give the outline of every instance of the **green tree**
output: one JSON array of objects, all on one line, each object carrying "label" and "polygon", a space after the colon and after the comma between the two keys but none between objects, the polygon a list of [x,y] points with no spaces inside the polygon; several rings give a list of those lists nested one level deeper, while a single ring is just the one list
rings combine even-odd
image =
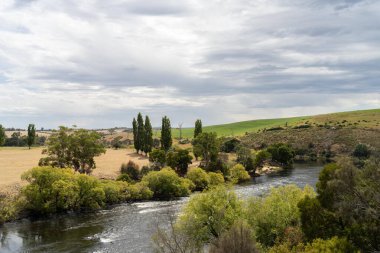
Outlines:
[{"label": "green tree", "polygon": [[192,163],[192,158],[194,158],[190,155],[188,150],[184,149],[177,149],[167,153],[166,157],[166,161],[167,165],[176,170],[176,171],[179,175],[183,176],[187,173],[188,165]]},{"label": "green tree", "polygon": [[81,173],[85,173],[89,174],[96,166],[94,157],[106,152],[106,151],[102,143],[100,134],[96,132],[83,129],[79,129],[74,131],[66,127],[60,127],[59,131],[54,133],[50,136],[47,144],[47,148],[42,152],[48,155],[47,158],[42,158],[40,161],[40,165],[49,165],[62,168],[72,168]]},{"label": "green tree", "polygon": [[294,185],[288,185],[276,188],[272,188],[269,194],[263,198],[254,198],[250,200],[246,211],[249,223],[253,228],[255,232],[257,240],[265,246],[273,246],[277,241],[281,242],[284,238],[286,229],[291,226],[299,226],[301,222],[301,215],[297,205],[300,200],[306,196],[315,197],[315,192],[311,187],[307,186],[303,189],[301,189]]},{"label": "green tree", "polygon": [[154,198],[159,199],[171,199],[179,197],[188,196],[190,193],[191,188],[193,188],[193,184],[190,180],[179,177],[175,171],[170,168],[164,168],[159,171],[152,171],[150,172],[142,178],[142,182],[146,184],[154,193]]},{"label": "green tree", "polygon": [[182,214],[179,218],[178,225],[193,241],[200,245],[204,243],[210,242],[222,235],[223,232],[231,228],[234,223],[243,216],[242,203],[233,191],[222,186],[219,186],[203,193],[192,196],[184,208]]},{"label": "green tree", "polygon": [[169,149],[172,145],[171,125],[170,122],[169,118],[166,116],[165,116],[162,118],[161,137],[161,147],[166,151],[170,150]]},{"label": "green tree", "polygon": [[137,137],[138,147],[140,151],[143,151],[144,149],[145,134],[144,121],[142,116],[140,112],[137,117]]},{"label": "green tree", "polygon": [[132,127],[133,125],[133,132],[134,148],[135,148],[137,153],[139,152],[140,148],[138,140],[137,127],[137,122],[135,118],[133,118]]},{"label": "green tree", "polygon": [[237,150],[237,157],[236,161],[244,166],[245,169],[250,172],[254,173],[255,171],[254,165],[254,161],[252,153],[250,149],[245,147],[239,147]]},{"label": "green tree", "polygon": [[238,164],[237,164],[230,169],[230,174],[231,180],[235,183],[241,183],[250,180],[251,177],[250,177],[248,173],[243,166],[244,165]]},{"label": "green tree", "polygon": [[197,119],[195,123],[194,134],[194,138],[195,138],[200,134],[202,133],[202,121],[199,119]]},{"label": "green tree", "polygon": [[161,167],[165,166],[166,160],[166,154],[164,150],[160,149],[153,149],[149,156],[149,160],[154,163],[154,166],[159,168],[163,168]]},{"label": "green tree", "polygon": [[30,149],[33,144],[34,144],[36,136],[35,130],[35,126],[34,124],[30,124],[28,125],[27,136],[27,142],[29,149]]},{"label": "green tree", "polygon": [[144,143],[144,147],[143,151],[147,154],[151,152],[152,151],[153,143],[153,135],[152,126],[150,122],[150,120],[148,116],[146,116],[145,119],[145,123],[144,127],[145,133]]},{"label": "green tree", "polygon": [[201,191],[207,188],[210,183],[210,178],[208,174],[203,169],[199,168],[192,168],[187,172],[186,177],[186,178],[190,179],[195,185],[195,190]]},{"label": "green tree", "polygon": [[279,144],[274,144],[268,147],[267,150],[271,155],[273,161],[277,162],[286,166],[288,166],[292,164],[295,154],[293,150],[289,145],[281,143],[277,143]]},{"label": "green tree", "polygon": [[210,133],[206,132],[200,134],[194,139],[193,144],[193,148],[194,152],[201,154],[202,158],[205,163],[205,164],[206,170],[211,162],[215,162],[216,161],[218,157],[219,147],[220,146],[219,142],[217,138],[217,134],[214,132]]},{"label": "green tree", "polygon": [[6,137],[5,132],[5,131],[4,127],[0,124],[0,146],[2,146],[5,142]]}]

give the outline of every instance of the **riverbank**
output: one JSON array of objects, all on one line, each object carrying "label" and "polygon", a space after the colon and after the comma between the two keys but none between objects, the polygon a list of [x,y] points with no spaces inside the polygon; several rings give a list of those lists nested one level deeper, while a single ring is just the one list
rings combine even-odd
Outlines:
[{"label": "riverbank", "polygon": [[[58,253],[75,252],[126,252],[136,253],[141,252],[153,253],[153,248],[150,243],[151,237],[155,231],[155,223],[168,224],[168,214],[177,213],[188,200],[188,198],[181,198],[173,201],[155,201],[128,203],[116,205],[109,209],[101,210],[91,213],[70,214],[58,216],[54,218],[35,221],[24,219],[4,224],[0,231],[3,235],[0,244],[2,252],[6,253],[27,251],[31,253],[42,252],[54,252]],[[295,164],[293,169],[273,173],[254,178],[247,184],[235,186],[235,190],[238,195],[243,197],[260,196],[268,192],[270,188],[290,184],[295,184],[300,187],[307,185],[315,186],[321,167],[317,166],[301,164]]]}]

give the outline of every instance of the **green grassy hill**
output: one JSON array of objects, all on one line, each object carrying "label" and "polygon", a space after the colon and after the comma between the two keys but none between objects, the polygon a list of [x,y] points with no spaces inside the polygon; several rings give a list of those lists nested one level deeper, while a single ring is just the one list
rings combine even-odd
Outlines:
[{"label": "green grassy hill", "polygon": [[[380,129],[380,109],[374,109],[370,110],[365,110],[346,112],[335,113],[311,116],[271,119],[263,119],[239,122],[227,124],[208,126],[203,127],[203,131],[208,132],[216,132],[220,136],[241,136],[247,133],[258,132],[259,130],[268,129],[276,127],[286,127],[290,128],[299,125],[307,124],[314,125],[329,125],[333,127],[343,126],[344,127],[351,127],[367,128]],[[186,128],[181,130],[183,138],[192,138],[193,134],[193,128]],[[179,138],[179,130],[173,128],[173,138]]]}]

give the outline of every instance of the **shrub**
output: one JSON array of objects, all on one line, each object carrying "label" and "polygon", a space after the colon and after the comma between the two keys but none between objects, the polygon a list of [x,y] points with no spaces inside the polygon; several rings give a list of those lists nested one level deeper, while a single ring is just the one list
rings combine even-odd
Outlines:
[{"label": "shrub", "polygon": [[248,173],[241,164],[237,164],[231,168],[230,171],[230,177],[233,182],[238,183],[242,183],[242,182],[250,180],[250,177]]},{"label": "shrub", "polygon": [[207,188],[210,183],[209,173],[208,175],[203,169],[199,168],[192,168],[187,172],[186,177],[187,178],[193,182],[195,186],[195,190],[199,190],[200,191]]},{"label": "shrub", "polygon": [[132,181],[129,175],[127,174],[122,174],[117,177],[117,181],[132,182]]},{"label": "shrub", "polygon": [[149,160],[155,165],[153,166],[161,168],[165,165],[166,159],[166,154],[164,150],[156,148],[152,150],[152,151],[149,155]]},{"label": "shrub", "polygon": [[272,159],[272,161],[280,163],[284,165],[288,165],[292,164],[295,154],[293,150],[290,146],[285,144],[280,143],[278,144],[274,144],[268,147],[267,150],[271,155]]},{"label": "shrub", "polygon": [[140,171],[141,176],[143,176],[147,174],[151,171],[154,170],[148,166],[143,166]]},{"label": "shrub", "polygon": [[369,157],[371,152],[370,151],[367,145],[363,144],[358,144],[355,148],[354,153],[353,151],[353,156],[355,156],[355,157],[363,159],[363,158],[367,158]]},{"label": "shrub", "polygon": [[256,198],[252,199],[248,202],[247,215],[248,220],[255,230],[257,241],[266,246],[273,246],[276,241],[282,242],[285,237],[285,231],[290,226],[299,226],[301,222],[300,219],[300,212],[297,205],[300,200],[306,196],[314,197],[315,193],[312,188],[307,186],[303,190],[294,185],[289,185],[271,189],[270,193],[265,198]]},{"label": "shrub", "polygon": [[245,147],[240,147],[237,151],[237,162],[243,165],[247,171],[253,171],[254,173],[254,168],[253,157],[252,153],[250,149]]},{"label": "shrub", "polygon": [[171,151],[169,151],[166,157],[167,165],[169,166],[176,171],[179,175],[183,176],[187,173],[188,165],[192,163],[192,157],[193,156],[189,155],[189,151],[185,149],[178,149]]},{"label": "shrub", "polygon": [[252,229],[243,221],[238,220],[233,225],[229,230],[225,232],[212,244],[210,248],[209,253],[257,253],[259,252],[256,248]]},{"label": "shrub", "polygon": [[330,239],[326,240],[318,239],[314,240],[311,244],[306,245],[304,252],[307,253],[317,253],[321,252],[328,253],[350,253],[357,252],[347,239],[343,238],[339,238],[335,236]]},{"label": "shrub", "polygon": [[137,164],[130,160],[127,164],[123,163],[121,166],[120,170],[122,174],[127,174],[131,179],[136,181],[140,179],[140,174],[139,167]]},{"label": "shrub", "polygon": [[143,177],[142,182],[146,183],[149,188],[153,191],[153,197],[157,199],[172,199],[178,197],[188,196],[190,194],[190,190],[193,186],[192,182],[188,180],[181,178],[177,175],[175,171],[170,168],[163,168],[162,170],[149,172],[148,174]]},{"label": "shrub", "polygon": [[259,151],[256,156],[254,162],[254,166],[257,167],[261,167],[264,163],[267,160],[271,158],[271,154],[267,151],[265,150],[261,150],[263,151]]},{"label": "shrub", "polygon": [[209,186],[217,186],[223,184],[225,181],[222,173],[209,172],[208,174],[209,176]]},{"label": "shrub", "polygon": [[184,208],[182,214],[179,218],[178,225],[183,232],[197,244],[209,242],[219,237],[222,233],[230,228],[236,221],[242,217],[242,204],[234,192],[222,186],[220,186],[199,194],[192,196]]},{"label": "shrub", "polygon": [[103,180],[99,180],[92,176],[75,174],[71,169],[61,169],[49,167],[36,167],[24,173],[22,177],[30,183],[24,187],[21,194],[25,197],[25,208],[30,211],[39,215],[69,211],[86,210],[93,210],[102,207],[106,204],[112,204],[119,203],[123,201],[139,199],[150,199],[153,194],[146,184],[140,184],[130,185],[126,182],[121,181]]}]

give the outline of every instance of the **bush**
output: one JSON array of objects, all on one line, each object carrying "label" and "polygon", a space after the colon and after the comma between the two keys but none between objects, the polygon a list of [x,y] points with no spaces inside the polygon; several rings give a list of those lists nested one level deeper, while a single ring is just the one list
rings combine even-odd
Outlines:
[{"label": "bush", "polygon": [[267,151],[265,150],[261,150],[263,151],[259,151],[256,156],[254,162],[254,167],[261,167],[264,163],[265,161],[270,159],[271,158],[271,154]]},{"label": "bush", "polygon": [[108,204],[113,204],[125,201],[139,199],[150,199],[153,194],[146,185],[142,184],[130,185],[126,182],[121,181],[103,180],[99,180],[92,176],[75,174],[71,169],[61,169],[49,167],[36,167],[24,173],[22,177],[30,183],[22,189],[22,196],[24,196],[26,201],[25,208],[33,213],[39,215],[69,211],[88,210],[92,210],[100,208]]},{"label": "bush", "polygon": [[122,174],[117,177],[117,181],[132,182],[132,181],[129,175],[127,174]]},{"label": "bush", "polygon": [[140,179],[140,173],[139,166],[135,163],[133,161],[129,161],[126,165],[124,162],[121,166],[120,171],[123,174],[127,174],[130,178],[131,179],[136,181]]},{"label": "bush", "polygon": [[152,150],[152,151],[149,155],[149,159],[152,163],[153,161],[154,166],[157,167],[161,168],[165,165],[166,161],[166,154],[164,150],[156,148]]},{"label": "bush", "polygon": [[371,152],[370,151],[370,150],[367,145],[363,144],[358,144],[355,148],[354,153],[353,151],[353,156],[357,157],[358,158],[364,159],[369,157]]},{"label": "bush", "polygon": [[182,214],[179,218],[178,225],[181,230],[198,245],[209,242],[219,237],[222,233],[230,228],[238,220],[242,217],[242,204],[234,192],[224,187],[220,186],[199,194],[192,196],[184,208]]},{"label": "bush", "polygon": [[243,221],[236,221],[233,225],[229,230],[225,232],[212,244],[210,248],[209,253],[257,253],[259,252],[256,248],[252,229]]},{"label": "bush", "polygon": [[192,168],[187,172],[186,177],[187,178],[193,182],[195,186],[195,190],[199,190],[200,191],[207,188],[210,183],[210,179],[209,174],[206,173],[203,169],[199,168]]},{"label": "bush", "polygon": [[285,237],[285,232],[288,227],[293,226],[300,226],[301,221],[300,218],[300,212],[297,206],[298,202],[306,196],[314,197],[315,193],[313,189],[307,186],[303,190],[294,185],[289,185],[271,189],[270,194],[263,198],[256,198],[252,199],[248,202],[247,217],[250,224],[254,228],[256,235],[256,239],[265,246],[273,246],[276,241],[282,242]]},{"label": "bush", "polygon": [[237,164],[231,168],[230,171],[230,175],[231,181],[235,182],[236,183],[241,183],[250,180],[250,177],[248,173],[241,164]]},{"label": "bush", "polygon": [[153,197],[157,199],[171,199],[179,197],[187,196],[190,194],[190,190],[195,186],[190,180],[181,178],[177,175],[175,171],[170,168],[164,168],[159,171],[153,171],[144,176],[142,180],[153,192]]},{"label": "bush", "polygon": [[330,239],[326,240],[318,239],[314,240],[311,244],[306,245],[304,252],[307,253],[317,253],[321,252],[328,253],[352,253],[357,252],[347,239],[343,238],[339,238],[335,236]]},{"label": "bush", "polygon": [[209,172],[208,174],[209,176],[209,186],[217,186],[223,184],[225,181],[222,173]]},{"label": "bush", "polygon": [[183,176],[187,173],[188,165],[192,163],[192,157],[193,156],[189,155],[189,151],[185,149],[177,149],[167,153],[166,160],[168,166],[169,166],[176,171],[179,175]]},{"label": "bush", "polygon": [[271,155],[272,159],[272,161],[277,162],[284,165],[288,165],[292,164],[295,154],[293,150],[290,146],[285,144],[280,143],[278,144],[274,144],[268,147],[267,150]]}]

